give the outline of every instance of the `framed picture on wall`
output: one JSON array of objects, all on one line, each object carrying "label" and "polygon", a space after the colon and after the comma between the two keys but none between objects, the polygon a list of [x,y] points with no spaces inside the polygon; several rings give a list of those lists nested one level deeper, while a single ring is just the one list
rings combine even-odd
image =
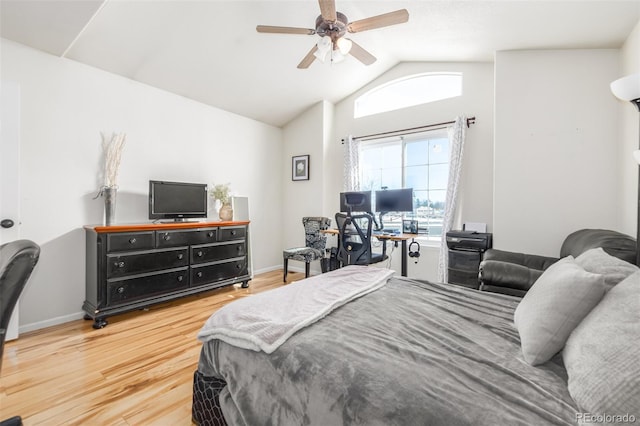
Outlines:
[{"label": "framed picture on wall", "polygon": [[292,159],[292,181],[309,180],[309,155],[293,156]]}]

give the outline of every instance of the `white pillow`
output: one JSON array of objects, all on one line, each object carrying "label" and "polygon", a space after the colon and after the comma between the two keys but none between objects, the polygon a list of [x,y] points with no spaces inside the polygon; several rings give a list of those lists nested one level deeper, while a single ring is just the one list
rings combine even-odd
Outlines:
[{"label": "white pillow", "polygon": [[632,274],[640,270],[637,266],[609,254],[604,251],[602,247],[588,250],[578,256],[574,261],[588,272],[590,272],[604,275],[605,291],[609,291],[614,286]]},{"label": "white pillow", "polygon": [[562,349],[571,332],[602,298],[604,294],[604,279],[602,275],[587,272],[575,263],[574,257],[568,256],[550,266],[531,287],[515,310],[514,323],[520,335],[522,350],[525,361],[533,366],[546,362]]},{"label": "white pillow", "polygon": [[572,397],[582,411],[597,415],[628,415],[640,420],[640,271],[625,279],[609,291],[603,299],[584,319],[571,334],[567,341],[562,355],[568,375],[568,388]]}]

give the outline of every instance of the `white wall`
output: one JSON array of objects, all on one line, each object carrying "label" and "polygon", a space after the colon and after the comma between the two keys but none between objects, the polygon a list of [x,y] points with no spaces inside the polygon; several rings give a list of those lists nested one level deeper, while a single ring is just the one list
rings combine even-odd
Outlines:
[{"label": "white wall", "polygon": [[619,50],[605,50],[505,51],[496,53],[494,179],[494,248],[557,256],[563,240],[569,233],[582,228],[604,228],[618,230],[621,226],[619,213],[621,196],[619,166],[620,144],[616,143],[617,129],[616,102],[609,90],[609,83],[617,77]]},{"label": "white wall", "polygon": [[20,312],[21,331],[27,331],[81,317],[81,308],[85,294],[85,250],[83,225],[102,223],[102,199],[92,200],[100,186],[101,154],[101,132],[124,132],[128,135],[120,171],[116,218],[118,223],[148,222],[148,179],[155,179],[217,183],[229,182],[236,195],[248,196],[250,205],[253,261],[255,272],[270,269],[281,262],[281,240],[283,187],[281,183],[282,169],[286,168],[282,146],[282,130],[277,128],[195,102],[70,60],[58,58],[2,39],[2,79],[17,82],[21,88],[21,206],[22,214],[21,237],[33,240],[42,246],[40,261],[21,299]]},{"label": "white wall", "polygon": [[[459,207],[459,220],[456,226],[460,227],[463,222],[486,222],[491,230],[492,224],[493,115],[493,63],[401,63],[336,105],[335,112],[333,140],[327,150],[327,161],[331,171],[325,180],[330,194],[324,207],[326,215],[333,216],[339,207],[339,192],[343,190],[343,147],[340,140],[350,133],[355,136],[414,127],[452,120],[457,116],[463,114],[476,117],[476,122],[467,132],[460,195],[462,201]],[[372,88],[389,81],[418,73],[447,71],[463,72],[463,95],[459,97],[356,119],[353,118],[354,100]],[[417,265],[412,258],[408,264],[408,275],[416,278],[436,280],[438,248],[422,246],[420,258]],[[392,253],[391,268],[400,271],[401,256],[399,247]],[[390,243],[388,250],[393,250]]]},{"label": "white wall", "polygon": [[[284,192],[281,214],[283,218],[283,234],[282,245],[278,252],[280,258],[279,265],[282,265],[282,249],[292,247],[303,247],[305,243],[305,236],[301,217],[308,216],[323,216],[323,201],[325,170],[324,145],[326,137],[325,120],[327,110],[332,108],[325,102],[319,102],[310,108],[284,127],[283,132],[284,147],[283,152],[282,185]],[[309,155],[309,180],[299,181],[292,181],[292,156]],[[290,270],[304,271],[304,264],[300,262],[289,262]],[[316,272],[320,270],[319,262],[313,262],[312,271]]]},{"label": "white wall", "polygon": [[[638,205],[638,164],[632,159],[632,152],[639,148],[639,128],[638,111],[631,103],[618,100],[619,133],[618,139],[621,146],[619,163],[622,174],[622,188],[621,231],[636,237]],[[640,72],[640,20],[627,39],[621,50],[619,75],[614,80],[620,77]]]}]

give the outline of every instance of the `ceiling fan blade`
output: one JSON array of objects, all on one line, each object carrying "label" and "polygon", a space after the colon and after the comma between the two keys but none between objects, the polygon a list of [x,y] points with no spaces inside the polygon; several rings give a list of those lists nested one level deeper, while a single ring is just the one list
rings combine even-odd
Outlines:
[{"label": "ceiling fan blade", "polygon": [[350,54],[361,62],[366,65],[370,65],[374,63],[377,59],[371,54],[359,45],[352,40],[352,46],[349,52]]},{"label": "ceiling fan blade", "polygon": [[335,0],[318,0],[322,17],[326,20],[331,21],[336,21],[337,19],[336,9],[335,4]]},{"label": "ceiling fan blade", "polygon": [[313,35],[317,32],[313,29],[304,28],[288,27],[276,26],[258,25],[256,28],[257,32],[264,33],[273,33],[290,34],[294,34]]},{"label": "ceiling fan blade", "polygon": [[352,33],[360,32],[364,31],[398,24],[407,22],[409,17],[408,11],[405,9],[395,11],[367,18],[349,23],[347,27],[347,30]]},{"label": "ceiling fan blade", "polygon": [[308,68],[315,59],[314,53],[318,50],[318,46],[314,44],[314,46],[298,65],[297,68],[302,69],[304,69]]}]

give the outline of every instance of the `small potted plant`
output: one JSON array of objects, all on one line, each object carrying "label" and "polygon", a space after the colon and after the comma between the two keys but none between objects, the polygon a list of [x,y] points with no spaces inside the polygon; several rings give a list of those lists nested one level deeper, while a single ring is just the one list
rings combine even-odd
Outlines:
[{"label": "small potted plant", "polygon": [[219,218],[224,221],[228,221],[232,220],[233,216],[233,210],[231,206],[230,193],[230,183],[224,184],[213,184],[209,191],[211,197],[215,200],[220,202],[221,206],[219,210]]}]

